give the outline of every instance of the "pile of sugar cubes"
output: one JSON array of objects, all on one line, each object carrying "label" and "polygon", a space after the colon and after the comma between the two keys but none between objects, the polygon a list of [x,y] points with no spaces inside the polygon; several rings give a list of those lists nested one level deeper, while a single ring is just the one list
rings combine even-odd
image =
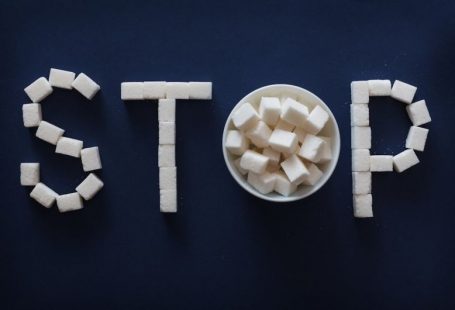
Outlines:
[{"label": "pile of sugar cubes", "polygon": [[[247,102],[238,107],[232,114],[232,123],[235,128],[227,132],[225,147],[231,154],[238,157],[234,162],[239,173],[246,177],[248,183],[260,193],[267,194],[274,191],[284,196],[288,196],[295,192],[300,186],[314,186],[323,175],[321,165],[332,160],[331,137],[318,135],[329,120],[329,115],[325,109],[318,105],[311,109],[304,103],[290,97],[262,97],[259,102]],[[254,108],[258,105],[258,109]]]},{"label": "pile of sugar cubes", "polygon": [[[98,147],[83,148],[83,141],[63,136],[66,130],[42,120],[42,111],[40,102],[53,92],[53,87],[68,89],[75,89],[88,99],[91,100],[99,90],[100,86],[82,72],[78,76],[73,72],[51,68],[49,78],[41,77],[29,85],[24,90],[32,102],[22,105],[24,127],[37,127],[36,137],[55,146],[55,152],[61,154],[82,159],[82,167],[85,172],[91,172],[102,168],[100,156]],[[92,172],[75,188],[75,192],[67,194],[60,195],[40,181],[40,163],[21,163],[20,168],[20,181],[22,186],[35,186],[29,196],[46,208],[50,208],[56,201],[59,212],[64,212],[83,209],[83,200],[90,200],[104,185],[102,181]]]},{"label": "pile of sugar cubes", "polygon": [[176,99],[181,99],[210,100],[212,97],[212,82],[176,82],[154,81],[147,82],[125,82],[121,83],[121,99],[126,101],[135,100],[158,100],[159,141],[158,154],[160,201],[160,211],[166,213],[173,213],[177,212],[177,173],[175,156],[176,108]]},{"label": "pile of sugar cubes", "polygon": [[[373,217],[372,200],[372,172],[386,172],[393,171],[402,172],[417,164],[419,160],[415,152],[424,150],[429,130],[419,126],[429,123],[431,119],[425,100],[422,100],[412,103],[417,88],[401,81],[397,80],[391,85],[391,80],[371,80],[367,81],[355,81],[351,83],[351,137],[352,159],[353,201],[354,216],[360,218]],[[406,104],[406,109],[412,124],[409,130],[405,145],[407,149],[396,155],[371,155],[371,128],[369,122],[369,100],[370,96],[390,96],[395,99]]]}]

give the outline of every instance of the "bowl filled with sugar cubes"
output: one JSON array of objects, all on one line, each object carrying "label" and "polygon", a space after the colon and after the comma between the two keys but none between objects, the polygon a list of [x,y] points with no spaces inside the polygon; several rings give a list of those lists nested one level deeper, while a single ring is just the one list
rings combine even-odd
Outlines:
[{"label": "bowl filled with sugar cubes", "polygon": [[262,199],[277,202],[287,202],[302,199],[311,195],[321,188],[328,180],[336,167],[340,150],[340,137],[338,125],[334,116],[326,104],[318,97],[309,91],[297,86],[282,84],[275,84],[262,87],[250,93],[238,102],[227,119],[223,133],[222,148],[225,161],[229,171],[238,184],[250,193]]}]

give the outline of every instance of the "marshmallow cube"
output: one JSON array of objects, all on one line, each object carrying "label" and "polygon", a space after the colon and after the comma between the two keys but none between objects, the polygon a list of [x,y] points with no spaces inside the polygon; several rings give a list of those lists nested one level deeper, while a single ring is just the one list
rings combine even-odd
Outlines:
[{"label": "marshmallow cube", "polygon": [[25,104],[22,106],[23,118],[24,127],[35,127],[39,126],[39,125],[42,120],[42,116],[41,105],[38,103],[28,103],[30,104]]},{"label": "marshmallow cube", "polygon": [[47,208],[50,208],[54,203],[56,199],[59,195],[54,191],[42,183],[38,183],[33,189],[30,194],[30,197],[37,201],[39,203],[43,206]]},{"label": "marshmallow cube", "polygon": [[21,163],[20,166],[20,182],[22,186],[34,186],[39,183],[40,179],[40,164],[38,163]]},{"label": "marshmallow cube", "polygon": [[309,111],[307,107],[301,103],[291,98],[287,98],[282,104],[281,113],[281,118],[291,124],[300,127],[304,125],[309,115]]},{"label": "marshmallow cube", "polygon": [[326,142],[324,140],[318,137],[311,134],[307,134],[303,143],[298,153],[299,156],[303,158],[316,163],[319,162],[323,146]]},{"label": "marshmallow cube", "polygon": [[309,170],[307,168],[303,162],[294,154],[281,163],[281,166],[283,169],[290,182],[294,184],[294,185],[298,185],[302,183],[310,174]]},{"label": "marshmallow cube", "polygon": [[269,147],[263,149],[262,154],[263,155],[269,158],[269,165],[276,166],[278,166],[280,161],[281,153]]},{"label": "marshmallow cube", "polygon": [[175,122],[159,122],[159,144],[163,145],[164,144],[175,144]]},{"label": "marshmallow cube", "polygon": [[91,199],[103,188],[104,184],[95,174],[91,173],[76,187],[76,191],[86,200],[90,200]]},{"label": "marshmallow cube", "polygon": [[273,126],[277,124],[277,123],[280,119],[281,108],[281,104],[279,98],[273,97],[262,97],[260,102],[259,111],[260,116],[264,122],[268,125]]},{"label": "marshmallow cube", "polygon": [[58,141],[64,133],[64,130],[56,126],[45,121],[41,121],[39,125],[35,135],[40,139],[45,141],[51,144],[56,145]]},{"label": "marshmallow cube", "polygon": [[102,166],[98,147],[92,147],[88,148],[85,148],[81,150],[80,154],[83,167],[84,172],[92,171],[100,169],[102,169]]},{"label": "marshmallow cube", "polygon": [[412,101],[416,92],[417,88],[416,87],[398,80],[396,80],[393,85],[393,86],[391,90],[391,97],[397,100],[408,104],[412,103]]},{"label": "marshmallow cube", "polygon": [[391,92],[391,81],[389,80],[369,80],[368,82],[369,92],[369,96],[390,96]]},{"label": "marshmallow cube", "polygon": [[284,196],[288,196],[295,192],[297,188],[297,185],[290,182],[286,175],[282,172],[281,171],[276,173],[275,174],[275,182],[274,191]]},{"label": "marshmallow cube", "polygon": [[322,146],[319,155],[319,163],[324,163],[330,161],[332,158],[332,150],[331,145],[332,141],[330,137],[328,137],[318,136],[325,142]]},{"label": "marshmallow cube", "polygon": [[175,145],[159,145],[158,150],[158,166],[161,167],[175,167]]},{"label": "marshmallow cube", "polygon": [[370,194],[371,192],[372,185],[371,172],[352,172],[353,190],[353,194],[357,195],[366,194]]},{"label": "marshmallow cube", "polygon": [[269,160],[268,157],[251,150],[247,150],[242,156],[240,162],[240,164],[241,168],[257,174],[261,174],[265,172],[267,165]]},{"label": "marshmallow cube", "polygon": [[275,175],[271,173],[267,172],[266,172],[262,174],[257,174],[250,171],[247,178],[247,182],[258,191],[263,194],[267,194],[273,191],[275,186]]},{"label": "marshmallow cube", "polygon": [[350,106],[351,122],[351,126],[369,126],[369,109],[368,104],[351,104]]},{"label": "marshmallow cube", "polygon": [[370,194],[364,194],[362,195],[353,195],[354,217],[359,218],[369,218],[373,217],[372,202],[372,195]]},{"label": "marshmallow cube", "polygon": [[160,212],[165,213],[176,213],[177,211],[177,192],[178,191],[170,189],[172,190],[160,190]]},{"label": "marshmallow cube", "polygon": [[264,148],[268,146],[269,142],[268,141],[272,132],[270,128],[267,125],[267,124],[262,121],[258,121],[255,125],[246,132],[246,135],[250,140],[253,144],[260,148]]},{"label": "marshmallow cube", "polygon": [[42,77],[40,77],[29,85],[24,90],[33,103],[37,103],[41,101],[53,92],[53,90],[50,84],[46,78]]},{"label": "marshmallow cube", "polygon": [[295,129],[293,131],[296,135],[299,143],[303,143],[304,139],[305,139],[306,135],[307,134],[305,130],[300,127],[295,127]]},{"label": "marshmallow cube", "polygon": [[369,149],[352,149],[352,171],[355,172],[365,172],[370,170],[370,153]]},{"label": "marshmallow cube", "polygon": [[167,82],[166,85],[166,98],[181,99],[189,99],[189,91],[190,91],[189,87],[189,83],[183,82]]},{"label": "marshmallow cube", "polygon": [[370,171],[375,172],[388,172],[393,171],[393,156],[389,155],[374,155],[370,156]]},{"label": "marshmallow cube", "polygon": [[329,115],[322,107],[318,106],[316,106],[311,112],[303,126],[304,129],[309,133],[315,135],[319,133],[324,127],[328,121],[329,119]]},{"label": "marshmallow cube", "polygon": [[63,70],[52,68],[50,70],[49,78],[49,82],[52,87],[54,87],[66,89],[72,89],[72,84],[75,78],[75,73],[70,71]]},{"label": "marshmallow cube", "polygon": [[302,183],[306,185],[314,186],[321,178],[323,176],[323,172],[314,164],[312,163],[308,163],[306,166],[309,172],[309,176],[305,177]]},{"label": "marshmallow cube", "polygon": [[121,100],[143,100],[144,98],[144,83],[142,82],[122,82],[121,85]]},{"label": "marshmallow cube", "polygon": [[63,213],[65,212],[79,210],[83,208],[83,202],[81,196],[76,192],[68,194],[62,195],[61,195],[56,198],[57,205],[59,212]]},{"label": "marshmallow cube", "polygon": [[277,124],[276,123],[275,129],[280,129],[286,131],[292,132],[296,127],[292,124],[291,124],[286,121],[282,119],[280,119]]},{"label": "marshmallow cube", "polygon": [[205,100],[209,100],[212,99],[212,82],[189,82],[189,99]]},{"label": "marshmallow cube", "polygon": [[431,122],[431,119],[425,100],[421,100],[419,101],[411,104],[406,107],[407,112],[414,126],[418,126]]},{"label": "marshmallow cube", "polygon": [[355,81],[351,82],[351,100],[352,104],[364,104],[369,103],[369,86],[368,81]]},{"label": "marshmallow cube", "polygon": [[234,113],[232,117],[233,122],[235,126],[236,127],[241,130],[247,130],[255,125],[260,119],[259,115],[255,109],[249,102],[245,103],[237,109]]},{"label": "marshmallow cube", "polygon": [[166,98],[166,82],[162,81],[147,81],[143,83],[143,99],[148,100],[159,99]]},{"label": "marshmallow cube", "polygon": [[414,149],[415,150],[420,151],[424,151],[425,146],[429,130],[428,129],[414,126],[411,126],[406,140],[406,148]]},{"label": "marshmallow cube", "polygon": [[100,86],[94,81],[84,73],[80,73],[72,83],[72,87],[82,94],[85,97],[90,100],[93,98],[100,89]]},{"label": "marshmallow cube", "polygon": [[370,149],[371,147],[371,128],[369,127],[365,127],[353,126],[355,127],[351,127],[351,148],[354,149]]},{"label": "marshmallow cube", "polygon": [[269,141],[269,145],[275,150],[279,152],[286,153],[294,153],[298,146],[298,141],[297,136],[295,133],[286,131],[279,129],[275,129],[270,136]]},{"label": "marshmallow cube", "polygon": [[158,104],[158,118],[159,122],[175,122],[176,118],[176,103],[175,99],[159,99]]},{"label": "marshmallow cube", "polygon": [[237,155],[241,155],[247,150],[249,146],[249,142],[248,140],[243,133],[237,130],[229,130],[226,137],[225,146],[228,151],[232,154]]},{"label": "marshmallow cube", "polygon": [[159,170],[159,188],[162,190],[176,190],[177,188],[177,168],[175,167],[160,167]]},{"label": "marshmallow cube", "polygon": [[413,149],[408,149],[398,154],[393,157],[393,163],[395,170],[396,171],[401,173],[402,172],[419,163],[419,160]]},{"label": "marshmallow cube", "polygon": [[80,153],[83,147],[83,141],[75,139],[65,137],[61,137],[58,141],[57,143],[55,152],[57,153],[66,155],[78,158],[80,157]]},{"label": "marshmallow cube", "polygon": [[241,175],[246,175],[248,172],[248,170],[243,169],[240,165],[241,158],[239,158],[235,160],[234,163],[235,166]]}]

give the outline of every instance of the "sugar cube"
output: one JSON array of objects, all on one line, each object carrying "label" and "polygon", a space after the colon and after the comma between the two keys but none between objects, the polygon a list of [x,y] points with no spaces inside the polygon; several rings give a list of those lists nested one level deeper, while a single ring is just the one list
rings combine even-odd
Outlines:
[{"label": "sugar cube", "polygon": [[41,106],[39,103],[27,103],[29,104],[25,104],[22,106],[23,118],[23,122],[25,127],[38,127],[42,119],[42,115]]},{"label": "sugar cube", "polygon": [[166,85],[166,98],[183,99],[189,99],[189,83],[185,82],[167,82]]},{"label": "sugar cube", "polygon": [[425,128],[415,126],[411,126],[406,140],[406,148],[414,149],[415,150],[420,151],[424,151],[425,146],[429,130]]},{"label": "sugar cube", "polygon": [[259,111],[260,116],[264,122],[268,125],[273,126],[275,126],[280,119],[281,109],[281,104],[279,99],[275,97],[262,97],[260,102]]},{"label": "sugar cube", "polygon": [[78,158],[80,157],[80,153],[83,147],[83,141],[75,139],[65,137],[61,137],[58,141],[57,143],[55,152],[57,153],[66,155]]},{"label": "sugar cube", "polygon": [[122,82],[121,85],[121,100],[144,100],[144,83],[142,82]]},{"label": "sugar cube", "polygon": [[258,191],[263,194],[267,194],[273,191],[275,186],[275,175],[271,173],[267,172],[265,172],[261,174],[257,174],[253,172],[249,171],[247,179],[247,182]]},{"label": "sugar cube", "polygon": [[169,190],[169,189],[176,190],[177,188],[177,176],[176,167],[160,167],[159,170],[159,188]]},{"label": "sugar cube", "polygon": [[358,195],[363,194],[367,194],[371,193],[372,182],[371,177],[371,172],[352,172],[353,190],[353,194]]},{"label": "sugar cube", "polygon": [[169,189],[171,190],[160,190],[160,212],[165,213],[176,213],[177,211],[177,191],[175,190]]},{"label": "sugar cube", "polygon": [[176,103],[175,99],[159,99],[158,104],[158,118],[159,122],[175,122],[176,118]]},{"label": "sugar cube", "polygon": [[39,183],[40,179],[40,164],[38,163],[21,163],[20,166],[20,182],[22,186],[33,186]]},{"label": "sugar cube", "polygon": [[419,160],[413,149],[408,149],[398,154],[393,157],[393,164],[396,171],[401,173],[402,172],[419,163]]},{"label": "sugar cube", "polygon": [[391,97],[397,100],[408,104],[412,103],[412,101],[416,92],[417,88],[416,87],[398,80],[396,80],[393,85],[393,86],[391,90]]},{"label": "sugar cube", "polygon": [[254,126],[249,129],[246,133],[247,138],[249,138],[251,142],[255,145],[260,148],[264,148],[268,146],[269,142],[268,141],[272,132],[265,122],[261,121],[258,121]]},{"label": "sugar cube", "polygon": [[351,104],[350,106],[351,122],[351,126],[369,126],[369,109],[368,104]]},{"label": "sugar cube", "polygon": [[49,78],[49,82],[52,87],[56,87],[66,89],[72,89],[72,84],[75,78],[75,73],[70,71],[63,70],[52,68],[50,70]]},{"label": "sugar cube", "polygon": [[43,77],[40,77],[29,85],[24,90],[33,103],[37,103],[41,101],[53,92],[53,90],[47,79]]},{"label": "sugar cube", "polygon": [[228,151],[232,154],[237,155],[241,155],[248,149],[249,143],[248,139],[247,139],[243,133],[237,130],[229,130],[226,137],[225,146]]},{"label": "sugar cube", "polygon": [[352,171],[357,172],[365,172],[370,170],[370,150],[368,149],[352,149],[352,159],[351,157],[352,163]]},{"label": "sugar cube", "polygon": [[281,109],[281,118],[291,124],[298,126],[303,126],[305,123],[309,115],[309,111],[307,107],[303,104],[291,98],[287,98],[283,103]]},{"label": "sugar cube", "polygon": [[265,172],[269,159],[265,156],[256,152],[251,150],[247,150],[241,157],[240,164],[240,166],[244,169],[254,173],[261,174]]},{"label": "sugar cube", "polygon": [[61,195],[59,195],[56,199],[57,205],[59,212],[63,213],[65,212],[79,210],[83,208],[83,202],[81,196],[76,192],[67,194]]},{"label": "sugar cube", "polygon": [[169,145],[159,145],[158,150],[158,166],[161,167],[174,167],[175,165],[175,145],[171,145],[167,144]]},{"label": "sugar cube", "polygon": [[368,81],[369,91],[369,96],[390,96],[391,92],[391,84],[390,80],[370,80]]},{"label": "sugar cube", "polygon": [[421,100],[407,106],[406,109],[409,116],[414,126],[418,126],[431,122],[431,119],[425,100]]},{"label": "sugar cube", "polygon": [[102,168],[102,166],[98,147],[89,147],[91,148],[86,148],[82,149],[80,153],[81,155],[81,159],[83,167],[83,170],[87,172],[97,170]]},{"label": "sugar cube", "polygon": [[324,127],[328,121],[329,119],[329,115],[323,108],[318,105],[312,110],[303,126],[304,129],[309,133],[315,135],[319,133]]},{"label": "sugar cube", "polygon": [[88,200],[92,199],[95,195],[97,193],[103,188],[104,184],[95,174],[91,173],[76,187],[76,191],[86,200]]},{"label": "sugar cube", "polygon": [[371,128],[369,127],[365,127],[353,126],[355,127],[351,127],[351,148],[354,149],[370,149],[371,147]]},{"label": "sugar cube", "polygon": [[275,129],[280,129],[286,131],[292,132],[296,127],[293,125],[282,119],[280,119],[277,124],[276,123]]},{"label": "sugar cube", "polygon": [[85,97],[90,100],[93,98],[100,89],[100,86],[94,81],[84,73],[80,73],[72,83],[72,87],[82,94]]},{"label": "sugar cube", "polygon": [[297,185],[290,182],[286,175],[282,172],[280,171],[275,173],[275,182],[274,191],[284,196],[289,196],[296,191],[297,187]]},{"label": "sugar cube", "polygon": [[309,171],[303,162],[294,154],[288,158],[281,163],[281,166],[284,171],[290,182],[296,185],[297,185],[301,184],[304,180],[304,179],[308,177],[310,173]]},{"label": "sugar cube", "polygon": [[49,208],[52,206],[56,199],[59,195],[54,191],[44,184],[42,183],[38,183],[38,185],[37,183],[31,192],[30,195],[31,199],[32,198],[42,205],[47,208]]},{"label": "sugar cube", "polygon": [[159,144],[175,144],[175,122],[159,122]]},{"label": "sugar cube", "polygon": [[189,82],[189,99],[208,100],[212,99],[212,82]]},{"label": "sugar cube", "polygon": [[372,202],[372,195],[370,194],[364,194],[360,195],[353,195],[354,215],[354,217],[359,218],[369,218],[373,217]]},{"label": "sugar cube", "polygon": [[302,183],[306,185],[314,186],[321,178],[323,176],[323,172],[313,163],[309,162],[311,163],[307,163],[306,166],[309,172],[309,175],[305,177]]},{"label": "sugar cube", "polygon": [[279,152],[269,147],[263,149],[262,154],[263,155],[269,158],[269,164],[275,166],[279,165],[281,155],[280,152]]},{"label": "sugar cube", "polygon": [[393,171],[393,156],[389,155],[374,155],[370,156],[370,171],[375,172],[386,172]]},{"label": "sugar cube", "polygon": [[299,143],[303,143],[304,140],[307,133],[306,134],[305,130],[300,127],[295,127],[295,129],[293,131],[296,135]]},{"label": "sugar cube", "polygon": [[299,156],[303,158],[316,163],[319,162],[323,146],[326,142],[324,140],[318,137],[311,134],[307,134],[303,143],[298,153]]},{"label": "sugar cube", "polygon": [[241,158],[239,158],[235,160],[234,163],[235,166],[241,175],[246,175],[248,172],[248,170],[243,169],[240,165]]},{"label": "sugar cube", "polygon": [[255,109],[250,103],[247,102],[243,104],[233,113],[232,119],[234,124],[238,129],[243,130],[247,130],[255,125],[260,119],[259,115]]},{"label": "sugar cube", "polygon": [[61,136],[64,134],[64,130],[56,126],[45,121],[41,121],[36,132],[36,137],[45,141],[51,144],[56,145]]},{"label": "sugar cube", "polygon": [[146,100],[161,99],[166,98],[166,82],[164,81],[147,81],[143,83],[143,98]]},{"label": "sugar cube", "polygon": [[354,104],[362,103],[364,104],[369,103],[369,88],[368,81],[354,81],[352,82],[351,83],[351,102]]},{"label": "sugar cube", "polygon": [[319,156],[320,155],[318,163],[324,163],[330,161],[332,158],[332,149],[331,145],[332,143],[332,139],[329,137],[318,136],[325,142],[322,146],[321,149]]},{"label": "sugar cube", "polygon": [[279,129],[275,129],[270,136],[269,141],[269,145],[275,150],[279,152],[288,153],[294,153],[296,150],[298,146],[298,141],[297,136],[295,133],[286,131]]}]

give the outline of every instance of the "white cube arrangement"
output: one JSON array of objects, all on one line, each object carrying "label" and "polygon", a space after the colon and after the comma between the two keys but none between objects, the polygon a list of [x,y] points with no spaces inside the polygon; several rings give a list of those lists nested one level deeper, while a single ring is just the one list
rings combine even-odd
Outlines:
[{"label": "white cube arrangement", "polygon": [[[36,80],[24,89],[32,103],[23,104],[22,109],[24,126],[29,128],[37,126],[36,137],[55,146],[55,152],[61,154],[81,159],[84,172],[91,172],[102,168],[98,147],[83,148],[83,141],[63,136],[65,132],[65,130],[43,120],[41,106],[40,102],[52,93],[54,87],[70,90],[74,88],[90,101],[96,94],[100,90],[100,86],[85,74],[81,73],[76,77],[75,73],[69,71],[51,68],[49,78],[41,77]],[[83,208],[83,200],[90,200],[104,186],[103,182],[94,174],[90,173],[86,179],[79,185],[75,188],[75,192],[67,194],[60,195],[40,181],[40,163],[21,163],[20,168],[20,181],[22,186],[35,186],[29,196],[45,207],[50,209],[56,201],[59,212],[64,212],[78,210]]]},{"label": "white cube arrangement", "polygon": [[145,82],[125,82],[121,83],[121,99],[125,101],[150,100],[158,100],[159,141],[158,152],[159,181],[160,197],[160,211],[164,213],[177,213],[177,173],[175,156],[176,154],[175,144],[176,128],[176,99],[193,100],[211,100],[212,96],[212,82],[176,82],[154,81],[147,81]]},{"label": "white cube arrangement", "polygon": [[[352,81],[351,86],[351,138],[352,160],[353,204],[354,218],[368,218],[373,217],[371,172],[388,172],[393,171],[402,172],[417,164],[419,160],[415,152],[424,150],[429,130],[418,126],[429,123],[431,118],[424,99],[412,104],[417,88],[398,80],[391,84],[390,80],[370,80],[368,81]],[[390,155],[371,155],[371,130],[369,122],[369,99],[373,96],[389,96],[406,104],[406,109],[412,123],[405,144],[406,150],[394,156]]]}]

